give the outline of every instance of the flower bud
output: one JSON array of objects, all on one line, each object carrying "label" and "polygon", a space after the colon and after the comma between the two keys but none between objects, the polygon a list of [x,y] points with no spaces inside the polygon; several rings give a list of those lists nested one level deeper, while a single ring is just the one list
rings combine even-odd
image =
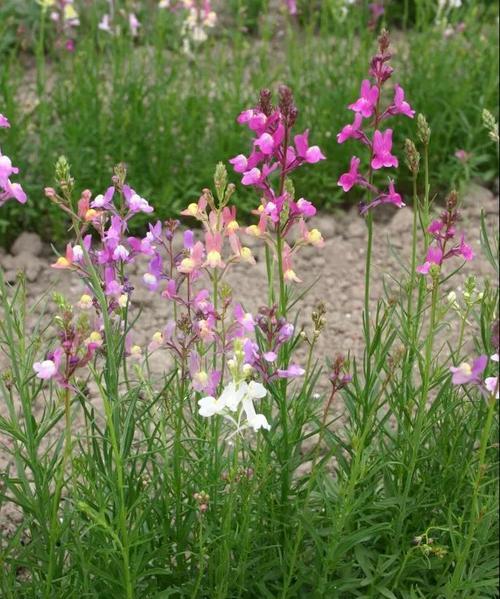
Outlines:
[{"label": "flower bud", "polygon": [[423,114],[418,114],[417,119],[417,132],[418,138],[420,142],[427,146],[430,142],[431,130],[425,117]]},{"label": "flower bud", "polygon": [[409,170],[413,175],[417,175],[419,171],[420,155],[416,148],[415,144],[412,140],[407,138],[405,141],[405,158],[407,166]]}]

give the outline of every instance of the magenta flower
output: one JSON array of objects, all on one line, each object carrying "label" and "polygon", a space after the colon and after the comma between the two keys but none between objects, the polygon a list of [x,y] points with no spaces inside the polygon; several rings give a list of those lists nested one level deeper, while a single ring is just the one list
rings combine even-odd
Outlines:
[{"label": "magenta flower", "polygon": [[438,247],[430,246],[427,252],[426,259],[425,263],[416,267],[417,272],[421,274],[428,274],[430,269],[433,264],[441,265],[443,258],[443,254],[442,250]]},{"label": "magenta flower", "polygon": [[481,384],[481,376],[486,367],[488,359],[486,355],[481,355],[473,362],[472,367],[467,363],[464,362],[457,367],[450,367],[450,371],[452,372],[452,383],[455,385],[460,385],[472,383]]},{"label": "magenta flower", "polygon": [[361,83],[360,98],[348,106],[351,110],[361,114],[363,118],[368,118],[372,116],[378,101],[379,95],[379,88],[375,85],[372,86],[369,80],[366,79]]},{"label": "magenta flower", "polygon": [[12,163],[9,157],[8,157],[0,153],[0,186],[5,187],[9,178],[12,174],[17,174],[20,170],[16,167],[12,166]]},{"label": "magenta flower", "polygon": [[264,132],[267,121],[266,115],[258,110],[250,109],[244,111],[238,116],[237,121],[240,124],[246,124],[252,130],[258,132]]},{"label": "magenta flower", "polygon": [[296,0],[284,0],[285,3],[289,11],[290,15],[296,15],[297,13],[297,5]]},{"label": "magenta flower", "polygon": [[396,115],[401,114],[406,116],[410,118],[414,118],[415,112],[407,101],[405,101],[405,96],[403,88],[396,83],[393,105],[388,108],[388,113],[392,115]]},{"label": "magenta flower", "polygon": [[397,168],[399,163],[397,157],[391,154],[392,146],[392,129],[387,129],[385,132],[375,131],[373,141],[373,152],[374,156],[371,163],[373,169],[376,170],[386,167],[392,167]]},{"label": "magenta flower", "polygon": [[8,119],[4,115],[0,113],[0,128],[8,128],[10,127],[10,123]]},{"label": "magenta flower", "polygon": [[317,145],[313,146],[308,146],[308,140],[309,130],[307,130],[302,134],[296,135],[294,138],[295,147],[296,151],[296,155],[303,160],[308,163],[313,164],[326,159]]},{"label": "magenta flower", "polygon": [[317,211],[314,205],[309,201],[301,197],[295,204],[295,206],[292,206],[292,210],[296,208],[297,210],[303,217],[308,218],[313,217]]},{"label": "magenta flower", "polygon": [[27,200],[27,196],[19,183],[12,183],[8,179],[3,187],[3,192],[0,185],[0,208],[8,199],[14,199],[23,205]]},{"label": "magenta flower", "polygon": [[356,112],[353,123],[344,126],[340,133],[337,134],[337,140],[339,144],[343,144],[346,140],[351,138],[356,139],[365,139],[365,134],[361,131],[361,126],[363,119],[362,113]]},{"label": "magenta flower", "polygon": [[341,175],[338,181],[338,185],[341,186],[344,192],[348,192],[358,181],[359,175],[358,169],[360,164],[360,159],[355,156],[351,157],[350,170],[342,175]]}]

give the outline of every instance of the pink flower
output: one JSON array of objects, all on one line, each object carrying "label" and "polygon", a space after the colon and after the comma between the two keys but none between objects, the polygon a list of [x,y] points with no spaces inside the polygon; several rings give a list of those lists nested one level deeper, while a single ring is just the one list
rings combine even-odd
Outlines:
[{"label": "pink flower", "polygon": [[229,160],[229,162],[233,165],[235,172],[240,173],[244,173],[247,169],[248,161],[245,155],[241,154],[240,154]]},{"label": "pink flower", "polygon": [[290,364],[287,369],[278,369],[277,372],[279,378],[290,378],[294,377],[301,376],[305,373],[304,369],[295,364]]},{"label": "pink flower", "polygon": [[258,132],[263,132],[265,128],[267,122],[267,118],[265,114],[258,110],[249,109],[242,112],[237,118],[237,122],[240,124],[246,124],[252,130]]},{"label": "pink flower", "polygon": [[341,186],[344,192],[348,192],[357,182],[359,177],[358,169],[360,164],[360,159],[355,156],[352,156],[350,164],[350,168],[348,172],[341,175],[338,181],[338,185]]},{"label": "pink flower", "polygon": [[337,134],[337,140],[339,144],[343,144],[346,140],[351,138],[356,139],[361,139],[365,136],[361,130],[361,126],[363,118],[362,113],[356,112],[353,123],[344,126],[340,133]]},{"label": "pink flower", "polygon": [[109,186],[104,195],[100,194],[94,198],[90,205],[93,208],[109,209],[111,207],[111,203],[114,195],[115,190],[115,186]]},{"label": "pink flower", "polygon": [[371,163],[373,169],[377,170],[386,167],[393,167],[398,168],[398,158],[391,154],[392,146],[392,129],[387,129],[385,132],[375,131],[373,141],[373,150],[374,156]]},{"label": "pink flower", "polygon": [[459,254],[467,261],[471,261],[474,257],[474,253],[472,249],[469,245],[465,243],[465,239],[463,233],[462,235],[461,242],[459,248]]},{"label": "pink flower", "polygon": [[48,380],[54,377],[57,373],[61,362],[62,356],[62,349],[58,348],[54,353],[51,359],[47,359],[40,362],[36,362],[32,365],[37,377],[43,380]]},{"label": "pink flower", "polygon": [[453,385],[461,385],[471,383],[480,383],[480,378],[486,367],[488,359],[486,355],[480,355],[473,363],[472,367],[467,363],[464,362],[457,367],[451,367],[450,370],[453,373],[452,380]]},{"label": "pink flower", "polygon": [[484,382],[485,384],[486,389],[491,393],[489,394],[496,394],[494,395],[498,400],[500,396],[499,387],[499,381],[498,376],[496,377],[487,377]]},{"label": "pink flower", "polygon": [[273,152],[275,147],[275,143],[272,135],[268,133],[264,133],[254,141],[254,146],[259,147],[262,153],[267,156],[271,155]]},{"label": "pink flower", "polygon": [[138,31],[141,25],[139,21],[134,13],[130,13],[128,18],[129,22],[130,31],[132,36],[135,37],[138,35]]},{"label": "pink flower", "polygon": [[369,80],[366,79],[361,83],[360,98],[348,106],[351,110],[361,114],[364,118],[368,118],[372,116],[376,107],[379,95],[379,91],[376,85],[372,86],[371,85]]},{"label": "pink flower", "polygon": [[14,199],[23,205],[27,200],[27,196],[19,183],[12,183],[8,179],[3,187],[3,193],[0,188],[0,206],[2,206],[6,201],[10,199]]},{"label": "pink flower", "polygon": [[466,164],[470,159],[472,155],[468,152],[463,149],[459,149],[455,152],[455,156],[462,164]]},{"label": "pink flower", "polygon": [[400,208],[406,206],[403,202],[400,194],[395,191],[394,182],[393,180],[390,180],[388,193],[383,195],[384,203],[391,203],[395,205]]},{"label": "pink flower", "polygon": [[205,240],[206,250],[207,254],[206,259],[204,266],[208,266],[212,268],[224,268],[225,265],[222,259],[221,253],[222,251],[222,245],[223,241],[220,233],[214,233],[214,234],[207,232],[205,235]]},{"label": "pink flower", "polygon": [[296,151],[297,156],[306,162],[312,164],[316,163],[327,158],[323,154],[318,146],[308,146],[308,140],[309,130],[307,130],[302,134],[296,135],[294,139]]},{"label": "pink flower", "polygon": [[13,174],[17,174],[20,170],[16,167],[12,166],[12,163],[9,157],[1,154],[0,151],[0,186],[5,187],[9,178]]},{"label": "pink flower", "polygon": [[136,213],[140,212],[149,213],[153,212],[154,209],[150,206],[147,200],[141,197],[131,188],[127,185],[123,185],[123,192],[127,206],[132,213]]},{"label": "pink flower", "polygon": [[313,217],[317,211],[314,205],[309,201],[303,198],[301,198],[296,202],[295,206],[298,211],[302,216],[306,218]]},{"label": "pink flower", "polygon": [[10,127],[10,123],[8,119],[4,115],[0,113],[0,128],[8,128]]},{"label": "pink flower", "polygon": [[245,185],[255,185],[259,183],[261,179],[261,170],[255,167],[250,170],[243,173],[242,184]]},{"label": "pink flower", "polygon": [[432,246],[428,248],[426,260],[423,265],[417,266],[416,271],[419,273],[424,275],[429,273],[430,267],[434,264],[441,265],[443,258],[443,253],[441,249],[437,247]]},{"label": "pink flower", "polygon": [[297,7],[296,0],[284,0],[287,7],[289,11],[290,15],[296,15],[297,13]]},{"label": "pink flower", "polygon": [[242,306],[239,303],[234,306],[234,316],[238,324],[242,327],[243,331],[250,332],[254,330],[255,326],[255,322],[252,314],[243,310]]},{"label": "pink flower", "polygon": [[415,112],[407,101],[405,101],[405,96],[403,88],[397,84],[395,84],[395,93],[394,98],[393,105],[388,108],[388,113],[392,115],[396,115],[401,114],[406,116],[410,118],[414,118]]}]

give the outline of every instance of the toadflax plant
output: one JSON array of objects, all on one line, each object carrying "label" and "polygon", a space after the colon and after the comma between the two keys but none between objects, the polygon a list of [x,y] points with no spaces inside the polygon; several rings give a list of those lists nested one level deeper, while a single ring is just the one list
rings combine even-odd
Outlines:
[{"label": "toadflax plant", "polygon": [[[249,222],[243,225],[232,202],[238,192],[222,162],[215,169],[212,189],[207,188],[181,212],[182,220],[157,220],[154,201],[135,190],[123,163],[115,168],[108,188],[81,191],[64,156],[57,161],[54,186],[45,188],[45,200],[54,204],[70,223],[71,239],[50,267],[78,289],[76,301],[57,293],[28,303],[23,277],[11,289],[0,274],[0,360],[9,360],[0,378],[0,435],[8,464],[0,479],[0,510],[15,507],[12,527],[0,546],[0,587],[5,597],[241,597],[461,597],[483,588],[486,597],[495,594],[497,470],[495,453],[498,387],[498,288],[469,275],[463,284],[457,275],[463,266],[473,267],[478,251],[466,240],[459,196],[452,191],[439,208],[429,188],[430,126],[422,115],[416,116],[400,85],[393,86],[388,34],[384,32],[358,99],[348,106],[355,117],[338,135],[339,144],[357,142],[364,151],[351,157],[349,170],[339,176],[339,187],[361,193],[360,214],[368,228],[362,356],[336,355],[322,378],[324,356],[316,357],[317,341],[325,332],[326,308],[320,302],[313,311],[310,324],[299,327],[298,305],[306,292],[296,257],[307,245],[320,250],[331,242],[309,223],[317,211],[306,190],[297,194],[291,178],[299,168],[306,172],[327,157],[314,142],[314,131],[297,127],[299,114],[290,88],[281,85],[276,99],[264,88],[255,104],[240,112],[234,125],[248,129],[248,145],[228,160],[242,185],[256,192]],[[404,251],[395,254],[401,271],[385,265],[384,293],[374,305],[371,292],[374,213],[384,203],[412,212],[412,234],[404,238]],[[394,173],[400,166],[389,126],[397,116],[416,120],[416,138],[405,142],[405,161],[414,182],[411,197],[402,199]],[[18,170],[0,155],[0,188],[22,203],[27,198],[10,178]],[[480,241],[492,267],[498,273],[498,251],[483,216]],[[246,298],[230,285],[238,268],[255,283],[255,293]],[[261,296],[254,267],[262,260],[268,279]],[[151,303],[156,329],[150,331],[144,319]],[[333,338],[328,346],[344,349],[345,338]],[[332,291],[333,309],[343,310]]]}]

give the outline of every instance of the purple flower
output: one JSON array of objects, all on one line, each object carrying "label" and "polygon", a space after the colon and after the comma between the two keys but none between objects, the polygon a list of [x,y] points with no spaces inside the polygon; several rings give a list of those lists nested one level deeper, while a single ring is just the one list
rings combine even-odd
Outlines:
[{"label": "purple flower", "polygon": [[305,373],[304,369],[295,364],[290,364],[287,369],[278,369],[277,372],[279,378],[291,378],[301,376]]},{"label": "purple flower", "polygon": [[406,116],[410,118],[414,118],[415,112],[407,101],[405,101],[405,96],[403,88],[397,84],[395,84],[395,93],[394,98],[393,105],[388,108],[388,112],[392,115],[396,115],[401,114]]},{"label": "purple flower", "polygon": [[307,130],[302,134],[296,135],[294,138],[295,147],[296,151],[296,155],[303,160],[308,163],[313,164],[326,159],[317,145],[313,146],[308,146],[308,140],[309,130]]},{"label": "purple flower", "polygon": [[451,367],[450,370],[453,373],[452,380],[453,385],[461,385],[471,383],[479,384],[481,381],[481,376],[486,367],[488,359],[486,355],[482,355],[473,361],[472,368],[468,363],[464,362],[457,367]]},{"label": "purple flower", "polygon": [[361,85],[360,98],[348,106],[351,110],[361,114],[364,118],[368,118],[372,116],[378,101],[379,93],[379,88],[375,85],[371,86],[370,80],[364,79]]},{"label": "purple flower", "polygon": [[387,129],[385,132],[375,131],[373,141],[373,152],[374,156],[371,163],[373,169],[377,170],[386,167],[393,167],[398,168],[398,158],[391,154],[392,146],[392,129]]},{"label": "purple flower", "polygon": [[10,123],[8,119],[4,115],[0,113],[0,128],[8,128],[10,127]]},{"label": "purple flower", "polygon": [[338,181],[338,185],[341,186],[344,192],[348,192],[358,181],[359,175],[358,170],[360,163],[360,159],[355,156],[352,156],[350,164],[350,168],[348,172],[341,175]]},{"label": "purple flower", "polygon": [[61,362],[63,352],[62,348],[58,348],[53,354],[51,359],[47,359],[40,362],[36,362],[32,365],[37,377],[43,380],[48,380],[56,376]]},{"label": "purple flower", "polygon": [[443,258],[443,253],[441,249],[434,246],[430,246],[427,252],[426,261],[421,265],[417,266],[416,271],[421,274],[428,274],[431,266],[434,264],[441,265]]},{"label": "purple flower", "polygon": [[340,133],[337,134],[337,140],[339,144],[343,144],[346,140],[351,138],[356,139],[364,139],[364,134],[361,130],[361,126],[363,119],[362,113],[356,112],[353,123],[344,126]]},{"label": "purple flower", "polygon": [[295,206],[299,213],[303,216],[307,218],[312,217],[316,214],[317,211],[314,205],[309,201],[303,198],[301,198],[296,202]]}]

